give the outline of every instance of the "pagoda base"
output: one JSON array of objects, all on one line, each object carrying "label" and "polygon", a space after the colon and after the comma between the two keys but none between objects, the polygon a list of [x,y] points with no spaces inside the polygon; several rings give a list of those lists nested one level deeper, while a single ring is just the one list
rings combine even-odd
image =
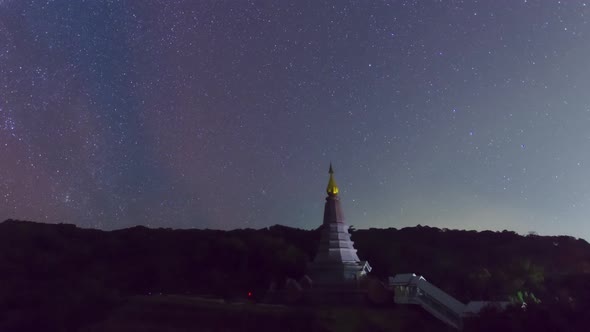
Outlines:
[{"label": "pagoda base", "polygon": [[360,261],[362,262],[340,263],[311,263],[308,269],[308,274],[313,284],[313,288],[317,288],[319,287],[326,288],[354,286],[358,284],[361,280],[365,278],[368,272],[372,269],[366,261]]}]

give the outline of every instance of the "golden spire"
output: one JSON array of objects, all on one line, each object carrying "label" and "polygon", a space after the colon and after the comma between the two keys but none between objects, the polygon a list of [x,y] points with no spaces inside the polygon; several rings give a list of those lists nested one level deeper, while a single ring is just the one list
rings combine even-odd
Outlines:
[{"label": "golden spire", "polygon": [[337,195],[339,191],[339,189],[333,177],[333,173],[334,173],[331,162],[330,165],[329,172],[330,176],[327,188],[327,191],[328,195],[333,196]]}]

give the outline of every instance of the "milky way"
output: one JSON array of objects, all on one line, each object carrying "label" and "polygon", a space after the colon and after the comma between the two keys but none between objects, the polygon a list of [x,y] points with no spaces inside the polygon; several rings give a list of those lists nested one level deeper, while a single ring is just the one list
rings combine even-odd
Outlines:
[{"label": "milky way", "polygon": [[201,1],[0,1],[0,217],[74,224],[111,230],[141,224],[152,227],[257,228],[278,224],[312,229],[321,223],[329,161],[333,162],[348,223],[358,228],[428,225],[444,228],[511,230],[521,233],[566,234],[590,239],[590,5],[580,1]]}]

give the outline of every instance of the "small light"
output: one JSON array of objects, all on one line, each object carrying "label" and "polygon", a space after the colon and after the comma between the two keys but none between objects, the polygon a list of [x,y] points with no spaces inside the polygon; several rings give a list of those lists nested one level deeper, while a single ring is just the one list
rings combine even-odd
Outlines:
[{"label": "small light", "polygon": [[249,292],[247,293],[248,297],[252,297],[252,292]]}]

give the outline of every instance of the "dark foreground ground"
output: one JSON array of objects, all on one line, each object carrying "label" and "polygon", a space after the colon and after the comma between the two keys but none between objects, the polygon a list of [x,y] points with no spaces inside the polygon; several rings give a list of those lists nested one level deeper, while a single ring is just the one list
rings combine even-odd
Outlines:
[{"label": "dark foreground ground", "polygon": [[409,307],[367,308],[359,308],[335,306],[309,307],[292,307],[239,302],[227,303],[218,299],[207,299],[191,297],[158,295],[159,296],[140,296],[131,298],[111,313],[104,320],[84,328],[82,332],[125,331],[133,332],[156,331],[180,332],[185,331],[340,331],[346,332],[370,331],[453,331],[418,308]]}]

